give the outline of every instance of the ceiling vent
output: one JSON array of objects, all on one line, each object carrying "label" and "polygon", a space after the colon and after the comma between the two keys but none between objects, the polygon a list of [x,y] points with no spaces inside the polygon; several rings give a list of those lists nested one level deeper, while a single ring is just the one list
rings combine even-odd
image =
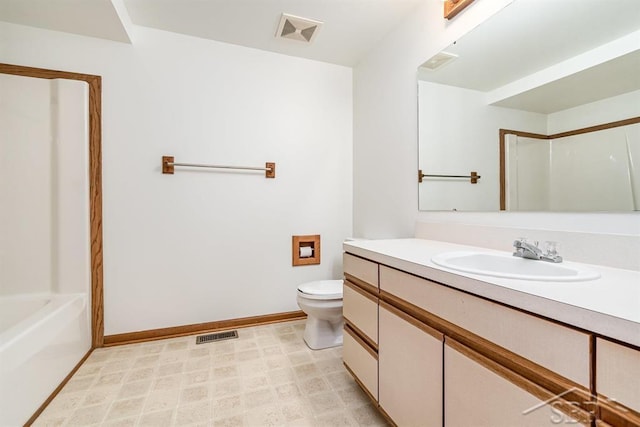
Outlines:
[{"label": "ceiling vent", "polygon": [[427,69],[432,71],[440,68],[454,60],[458,56],[454,54],[442,51],[431,58],[421,65],[421,68]]},{"label": "ceiling vent", "polygon": [[319,29],[323,22],[299,17],[283,13],[281,17],[276,36],[284,38],[297,40],[309,43],[312,42]]}]

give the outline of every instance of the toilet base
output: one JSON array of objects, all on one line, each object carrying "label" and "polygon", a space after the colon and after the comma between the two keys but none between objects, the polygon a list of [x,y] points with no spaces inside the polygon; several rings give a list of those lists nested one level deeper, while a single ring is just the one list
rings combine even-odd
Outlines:
[{"label": "toilet base", "polygon": [[308,347],[315,350],[339,346],[343,344],[343,328],[344,322],[341,316],[337,321],[331,322],[327,320],[323,320],[313,317],[308,317],[307,319],[303,338]]}]

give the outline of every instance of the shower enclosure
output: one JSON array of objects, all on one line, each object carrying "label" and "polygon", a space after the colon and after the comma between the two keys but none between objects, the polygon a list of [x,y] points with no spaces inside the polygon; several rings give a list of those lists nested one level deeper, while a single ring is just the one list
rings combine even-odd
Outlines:
[{"label": "shower enclosure", "polygon": [[627,125],[569,136],[550,139],[539,139],[508,134],[505,141],[506,210],[536,211],[640,211],[640,172],[637,168],[640,163],[640,122]]},{"label": "shower enclosure", "polygon": [[91,256],[90,239],[88,86],[86,82],[63,79],[44,79],[0,73],[0,200],[0,425],[22,425],[28,420],[92,347],[91,310]]}]

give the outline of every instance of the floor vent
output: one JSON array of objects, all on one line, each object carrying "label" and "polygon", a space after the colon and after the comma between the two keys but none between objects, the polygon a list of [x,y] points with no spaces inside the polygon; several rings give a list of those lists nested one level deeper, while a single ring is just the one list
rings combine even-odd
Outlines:
[{"label": "floor vent", "polygon": [[230,339],[238,338],[238,333],[236,329],[232,331],[222,332],[209,334],[205,335],[197,336],[196,344],[200,344],[223,340]]}]

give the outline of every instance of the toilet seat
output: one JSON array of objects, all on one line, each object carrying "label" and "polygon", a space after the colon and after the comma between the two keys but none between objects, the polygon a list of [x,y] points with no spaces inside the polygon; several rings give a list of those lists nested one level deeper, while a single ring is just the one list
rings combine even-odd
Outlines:
[{"label": "toilet seat", "polygon": [[318,281],[304,283],[298,286],[298,294],[302,297],[309,299],[324,300],[343,299],[343,280],[322,280]]}]

